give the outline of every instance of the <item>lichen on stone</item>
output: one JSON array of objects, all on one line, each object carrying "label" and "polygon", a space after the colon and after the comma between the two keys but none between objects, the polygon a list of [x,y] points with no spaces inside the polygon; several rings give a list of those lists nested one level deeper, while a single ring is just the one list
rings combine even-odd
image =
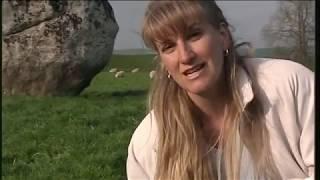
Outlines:
[{"label": "lichen on stone", "polygon": [[49,0],[49,4],[55,12],[59,12],[63,11],[65,6],[67,6],[67,1],[65,0]]}]

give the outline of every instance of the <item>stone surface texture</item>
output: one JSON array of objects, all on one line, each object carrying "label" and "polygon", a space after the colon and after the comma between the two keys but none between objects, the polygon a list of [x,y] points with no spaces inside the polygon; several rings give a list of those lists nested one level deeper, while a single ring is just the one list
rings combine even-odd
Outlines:
[{"label": "stone surface texture", "polygon": [[93,77],[105,67],[110,59],[113,51],[114,43],[119,28],[113,13],[113,10],[108,1],[102,0],[83,1],[49,0],[8,0],[2,2],[2,20],[3,24],[2,33],[2,88],[3,94],[8,95],[20,94],[33,96],[78,95],[89,85]]}]

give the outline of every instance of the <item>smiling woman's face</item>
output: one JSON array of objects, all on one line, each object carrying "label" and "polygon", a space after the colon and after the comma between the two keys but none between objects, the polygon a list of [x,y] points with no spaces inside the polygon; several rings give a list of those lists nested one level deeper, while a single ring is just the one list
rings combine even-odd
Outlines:
[{"label": "smiling woman's face", "polygon": [[157,49],[161,60],[171,77],[184,89],[193,94],[202,94],[210,91],[216,89],[217,82],[221,79],[223,71],[224,52],[228,47],[228,34],[225,26],[220,26],[220,29],[216,29],[211,25],[207,23],[192,23],[187,29],[184,34],[178,34],[174,37],[162,41],[157,44]]}]

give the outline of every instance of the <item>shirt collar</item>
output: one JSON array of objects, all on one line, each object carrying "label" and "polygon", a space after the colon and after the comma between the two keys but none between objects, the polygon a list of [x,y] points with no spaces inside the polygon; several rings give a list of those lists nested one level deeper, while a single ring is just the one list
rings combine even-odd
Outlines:
[{"label": "shirt collar", "polygon": [[253,100],[254,96],[252,88],[252,83],[246,71],[241,67],[240,66],[238,73],[238,78],[239,76],[238,83],[240,91],[240,96],[242,104],[242,108],[244,111],[244,109],[249,102]]}]

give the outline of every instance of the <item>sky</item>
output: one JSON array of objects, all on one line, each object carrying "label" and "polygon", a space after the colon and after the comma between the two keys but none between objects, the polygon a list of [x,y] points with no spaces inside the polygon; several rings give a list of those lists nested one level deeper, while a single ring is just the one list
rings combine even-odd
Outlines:
[{"label": "sky", "polygon": [[[261,35],[261,30],[265,24],[267,24],[270,18],[276,11],[279,5],[279,1],[217,1],[217,3],[222,10],[227,20],[235,29],[233,33],[234,38],[243,41],[248,41],[252,43],[255,48],[261,48],[266,47],[265,43]],[[148,1],[109,1],[113,8],[116,20],[119,26],[119,31],[116,38],[115,43],[114,50],[126,49],[143,48],[143,43],[138,33],[141,31],[143,16],[148,3]]]}]

